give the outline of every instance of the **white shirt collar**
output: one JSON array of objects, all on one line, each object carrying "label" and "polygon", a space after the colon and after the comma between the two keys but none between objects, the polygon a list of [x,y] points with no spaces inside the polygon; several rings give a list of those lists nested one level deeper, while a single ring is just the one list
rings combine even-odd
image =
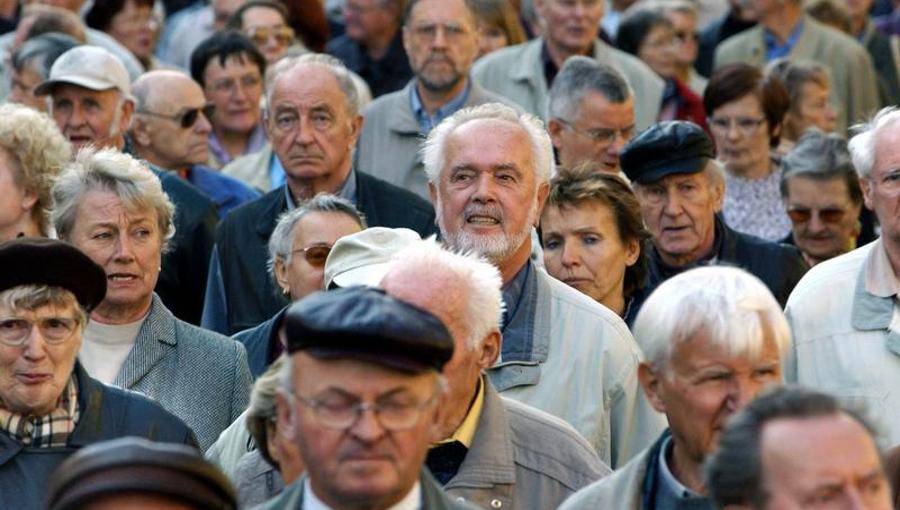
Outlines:
[{"label": "white shirt collar", "polygon": [[[418,480],[414,486],[404,498],[397,503],[386,510],[419,510],[421,507],[421,489],[420,484]],[[302,510],[333,510],[317,497],[312,489],[308,476],[304,481],[304,491],[303,489],[304,498],[302,504]]]}]

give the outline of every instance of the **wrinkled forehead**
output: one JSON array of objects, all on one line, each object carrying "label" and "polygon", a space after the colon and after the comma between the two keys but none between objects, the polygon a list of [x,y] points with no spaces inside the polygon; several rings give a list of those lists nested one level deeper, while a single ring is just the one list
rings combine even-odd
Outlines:
[{"label": "wrinkled forehead", "polygon": [[520,125],[510,121],[499,119],[474,119],[457,126],[447,137],[445,144],[445,157],[443,172],[462,167],[487,170],[508,167],[514,167],[533,176],[535,172],[535,152],[528,134]]}]

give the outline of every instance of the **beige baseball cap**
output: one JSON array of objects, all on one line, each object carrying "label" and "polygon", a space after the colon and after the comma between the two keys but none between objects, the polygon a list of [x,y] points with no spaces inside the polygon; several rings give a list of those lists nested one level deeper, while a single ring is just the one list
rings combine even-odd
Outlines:
[{"label": "beige baseball cap", "polygon": [[377,287],[387,272],[394,255],[411,244],[421,240],[419,234],[412,230],[404,228],[371,227],[360,232],[340,238],[333,246],[327,258],[324,270],[324,289],[331,289],[334,285],[341,288],[362,285],[372,287]]},{"label": "beige baseball cap", "polygon": [[46,95],[51,93],[54,86],[61,84],[71,84],[98,91],[116,88],[126,96],[130,96],[130,80],[127,70],[117,57],[105,49],[97,46],[83,45],[71,49],[60,56],[54,63],[51,68],[48,79],[35,88],[35,95]]}]

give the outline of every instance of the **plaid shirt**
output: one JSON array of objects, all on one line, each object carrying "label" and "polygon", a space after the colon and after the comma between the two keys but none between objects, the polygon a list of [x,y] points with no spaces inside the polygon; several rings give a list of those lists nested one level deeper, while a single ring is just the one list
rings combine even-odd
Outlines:
[{"label": "plaid shirt", "polygon": [[23,445],[40,448],[66,447],[68,440],[78,421],[80,413],[77,395],[77,382],[75,374],[73,373],[54,410],[44,416],[26,416],[12,412],[0,407],[0,430],[8,435]]}]

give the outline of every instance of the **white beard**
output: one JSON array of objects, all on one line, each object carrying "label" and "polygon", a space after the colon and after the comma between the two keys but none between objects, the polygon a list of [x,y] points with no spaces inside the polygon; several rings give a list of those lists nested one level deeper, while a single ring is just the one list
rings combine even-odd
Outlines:
[{"label": "white beard", "polygon": [[512,233],[508,235],[501,233],[494,235],[475,234],[462,228],[454,232],[449,232],[443,218],[440,200],[436,204],[436,213],[438,220],[438,224],[444,243],[453,250],[464,252],[473,252],[486,258],[497,267],[514,254],[531,235],[531,231],[538,214],[536,200],[521,231]]}]

